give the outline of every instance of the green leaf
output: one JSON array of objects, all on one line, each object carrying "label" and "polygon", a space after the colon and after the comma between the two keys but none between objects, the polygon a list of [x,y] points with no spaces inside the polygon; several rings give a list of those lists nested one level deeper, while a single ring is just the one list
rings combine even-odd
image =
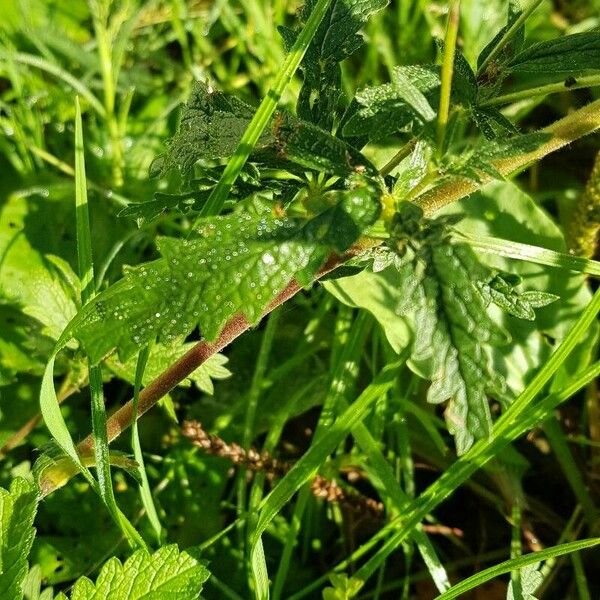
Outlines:
[{"label": "green leaf", "polygon": [[480,288],[483,294],[492,302],[509,314],[521,319],[532,321],[535,320],[536,315],[533,309],[546,306],[560,298],[556,295],[539,291],[523,291],[517,290],[515,286],[520,282],[520,278],[513,278],[509,281],[510,276],[495,275],[489,282],[485,282]]},{"label": "green leaf", "polygon": [[[204,187],[199,190],[195,188],[185,196],[179,198],[160,195],[149,209],[151,216],[163,208],[177,207],[179,203],[191,200],[190,205],[206,199],[207,189],[214,184],[219,172],[214,169],[216,163],[231,156],[254,113],[254,109],[240,100],[213,89],[202,83],[197,83],[183,112],[179,130],[169,142],[167,151],[153,163],[153,174],[164,176],[174,171],[181,175],[186,192],[192,183],[197,186],[197,180],[191,182],[200,174],[205,176]],[[346,176],[360,166],[375,176],[376,170],[363,155],[347,144],[311,123],[303,121],[283,112],[277,112],[261,135],[250,157],[251,165],[246,165],[246,173],[253,168],[251,164],[281,168],[302,174],[306,169]],[[137,214],[140,208],[128,208],[123,212]]]},{"label": "green leaf", "polygon": [[508,64],[509,71],[516,73],[557,74],[574,75],[589,70],[598,70],[600,66],[600,32],[592,31],[569,35],[557,39],[540,42],[529,47],[517,54]]},{"label": "green leaf", "polygon": [[[492,423],[486,394],[502,394],[503,381],[495,375],[485,348],[507,343],[508,337],[489,316],[486,310],[486,301],[475,285],[475,281],[487,281],[490,272],[479,263],[468,245],[451,245],[440,227],[444,222],[426,222],[421,226],[416,224],[417,211],[407,205],[397,218],[393,235],[397,236],[398,244],[407,244],[407,253],[397,268],[398,313],[408,315],[414,329],[414,342],[411,354],[411,363],[414,370],[432,382],[427,394],[428,402],[439,403],[450,400],[445,414],[449,429],[454,434],[458,453],[464,453],[476,439],[488,435]],[[413,227],[423,227],[420,231],[414,231]]]},{"label": "green leaf", "polygon": [[[103,565],[95,583],[86,577],[82,577],[76,581],[69,596],[70,600],[166,600],[172,598],[179,600],[197,600],[203,584],[209,577],[209,572],[203,564],[186,552],[180,552],[175,544],[161,548],[151,555],[146,550],[138,550],[123,564],[116,558],[112,558]],[[60,594],[56,600],[67,600],[67,596]]]},{"label": "green leaf", "polygon": [[411,333],[408,323],[397,311],[397,277],[394,269],[387,269],[375,276],[367,270],[349,277],[323,282],[324,288],[344,304],[352,307],[365,309],[371,312],[383,329],[388,341],[395,352],[399,354],[411,342]]},{"label": "green leaf", "polygon": [[[298,98],[297,113],[303,119],[314,123],[325,130],[332,130],[342,91],[340,62],[352,55],[364,43],[359,31],[372,15],[386,6],[389,0],[333,0],[310,45],[301,64],[304,81]],[[298,34],[298,30],[292,30],[282,27],[280,30],[289,48]],[[316,4],[316,0],[306,0],[300,19],[305,22]]]},{"label": "green leaf", "polygon": [[379,139],[398,131],[431,121],[436,117],[426,94],[440,87],[439,75],[434,68],[415,66],[393,68],[390,83],[364,89],[356,94],[357,110],[343,127],[344,136],[353,137],[368,135],[370,139]]},{"label": "green leaf", "polygon": [[12,481],[9,491],[0,487],[0,597],[4,600],[21,600],[23,596],[22,585],[28,571],[28,556],[34,539],[35,531],[33,525],[39,497],[37,487],[23,478],[18,477]]},{"label": "green leaf", "polygon": [[[11,195],[3,205],[0,212],[0,255],[2,259],[0,265],[0,296],[20,307],[22,312],[42,323],[42,334],[56,340],[77,309],[77,300],[79,296],[78,279],[68,263],[45,249],[50,245],[54,251],[63,250],[58,231],[48,230],[48,223],[39,212],[36,201],[24,193]],[[50,206],[44,207],[49,216],[57,203],[44,199]]]},{"label": "green leaf", "polygon": [[167,238],[159,239],[159,248],[164,258],[130,269],[124,278],[100,294],[80,311],[63,335],[63,342],[72,337],[79,338],[93,362],[97,362],[116,346],[125,357],[154,338],[167,343],[179,336],[185,336],[198,325],[205,339],[214,340],[226,322],[240,312],[252,323],[258,322],[268,304],[295,278],[303,285],[308,285],[331,251],[344,252],[377,218],[380,210],[379,191],[363,177],[356,177],[349,189],[326,192],[322,200],[331,207],[311,219],[274,215],[268,205],[259,205],[253,210],[240,210],[228,215],[204,220],[197,239],[186,240]]},{"label": "green leaf", "polygon": [[[142,381],[143,385],[147,385],[196,345],[192,342],[184,344],[181,338],[169,344],[154,344],[151,349],[147,364],[145,368]],[[222,380],[230,377],[231,373],[225,366],[228,360],[223,354],[217,353],[211,356],[188,377],[178,384],[183,387],[189,387],[193,381],[198,389],[210,395],[214,392],[213,380]],[[133,356],[124,362],[119,361],[117,357],[110,357],[107,361],[108,368],[119,377],[132,384],[134,384],[137,359]]]},{"label": "green leaf", "polygon": [[416,373],[432,382],[427,397],[433,403],[449,402],[446,414],[449,429],[455,436],[458,453],[464,453],[476,438],[484,437],[489,433],[491,422],[487,396],[491,395],[501,400],[505,399],[505,381],[496,371],[491,358],[491,349],[506,345],[511,338],[488,312],[488,306],[493,300],[515,312],[530,316],[528,310],[554,300],[556,295],[515,291],[511,278],[502,279],[479,261],[468,245],[450,243],[451,225],[456,219],[422,220],[420,210],[405,202],[392,225],[390,247],[400,255],[380,252],[375,255],[373,270],[326,283],[327,288],[344,303],[369,310],[384,328],[389,341],[396,350],[402,348],[406,340],[404,328],[408,325],[414,334],[409,364]]}]

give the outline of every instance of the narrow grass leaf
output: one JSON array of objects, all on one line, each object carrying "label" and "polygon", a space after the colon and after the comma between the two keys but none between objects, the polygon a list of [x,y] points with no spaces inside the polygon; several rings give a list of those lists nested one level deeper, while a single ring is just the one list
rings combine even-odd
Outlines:
[{"label": "narrow grass leaf", "polygon": [[600,544],[600,538],[592,538],[563,544],[525,555],[514,559],[508,560],[481,571],[457,584],[445,592],[436,597],[436,600],[451,600],[458,597],[479,586],[499,576],[525,567],[538,562],[576,552],[590,548]]},{"label": "narrow grass leaf", "polygon": [[600,278],[600,261],[570,255],[532,245],[486,236],[469,236],[462,233],[458,235],[467,239],[470,245],[480,250],[496,255],[553,267],[569,270],[594,276]]},{"label": "narrow grass leaf", "polygon": [[[157,542],[160,544],[162,533],[162,528],[154,502],[145,467],[145,464],[140,442],[138,420],[134,419],[132,425],[132,446],[135,459],[138,465],[139,473],[141,479],[140,490],[140,494],[145,511],[155,533]],[[139,395],[146,365],[150,353],[151,347],[150,344],[140,351],[137,362],[134,387],[133,406],[133,414],[137,414],[137,408],[139,400]]]}]

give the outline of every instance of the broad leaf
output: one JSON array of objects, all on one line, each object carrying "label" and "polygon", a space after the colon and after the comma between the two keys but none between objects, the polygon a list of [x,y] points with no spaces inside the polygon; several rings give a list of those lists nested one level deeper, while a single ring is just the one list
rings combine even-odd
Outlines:
[{"label": "broad leaf", "polygon": [[0,488],[0,597],[4,600],[21,600],[23,596],[22,585],[28,571],[28,556],[34,539],[35,531],[32,527],[38,504],[38,491],[35,485],[21,478],[16,478],[12,482],[9,490]]},{"label": "broad leaf", "polygon": [[600,69],[600,32],[592,31],[565,36],[557,39],[540,42],[529,47],[517,54],[508,64],[509,71],[516,73],[556,74],[575,75],[583,71]]},{"label": "broad leaf", "polygon": [[511,338],[488,311],[491,302],[529,318],[532,307],[544,305],[554,300],[555,296],[524,292],[514,288],[518,282],[507,277],[502,278],[480,262],[468,245],[449,242],[450,227],[458,217],[422,220],[420,209],[405,203],[396,217],[391,231],[390,252],[376,252],[372,271],[326,283],[327,288],[346,304],[362,307],[372,312],[385,330],[388,340],[397,351],[405,345],[404,322],[409,325],[413,333],[410,366],[418,374],[432,382],[426,398],[433,403],[449,402],[446,413],[449,430],[454,434],[458,453],[466,451],[475,439],[487,435],[491,424],[487,395],[506,400],[504,378],[496,373],[492,360],[492,349],[506,345]]},{"label": "broad leaf", "polygon": [[[164,600],[174,598],[178,600],[197,600],[203,584],[209,577],[209,572],[203,564],[186,552],[180,552],[175,544],[161,548],[152,555],[143,550],[137,550],[123,565],[117,558],[113,558],[104,564],[94,584],[88,577],[82,577],[76,581],[69,596],[70,600]],[[60,593],[55,600],[67,600],[67,595]]]},{"label": "broad leaf", "polygon": [[63,335],[63,342],[74,336],[81,341],[94,363],[117,346],[125,357],[154,338],[167,342],[188,334],[198,325],[205,339],[215,340],[226,321],[239,312],[252,323],[256,323],[271,300],[295,278],[303,285],[308,284],[331,252],[345,252],[378,217],[380,209],[379,190],[362,177],[355,177],[349,189],[327,192],[320,200],[329,207],[313,218],[274,215],[269,205],[260,204],[252,210],[241,209],[231,214],[203,221],[199,238],[187,240],[163,237],[158,243],[163,258],[131,269],[124,278],[100,294],[80,311]]},{"label": "broad leaf", "polygon": [[[363,39],[359,32],[362,27],[374,13],[384,8],[389,0],[333,0],[305,55],[301,67],[304,78],[304,82],[299,95],[297,110],[299,116],[303,119],[314,123],[326,130],[332,129],[342,90],[340,62],[352,55],[363,44]],[[300,31],[280,28],[287,46],[290,47]],[[316,0],[306,0],[300,19],[304,23],[316,4]]]}]

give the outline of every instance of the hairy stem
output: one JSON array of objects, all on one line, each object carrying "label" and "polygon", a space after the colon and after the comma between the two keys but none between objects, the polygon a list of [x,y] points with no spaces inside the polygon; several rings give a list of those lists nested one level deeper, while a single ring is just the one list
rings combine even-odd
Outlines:
[{"label": "hairy stem", "polygon": [[[529,153],[497,160],[493,162],[494,167],[503,175],[507,176],[524,168],[534,162],[574,141],[599,129],[600,125],[600,99],[589,104],[547,127],[540,131],[551,135],[548,141]],[[483,174],[480,182],[460,177],[456,177],[439,186],[432,188],[416,198],[415,202],[423,209],[426,215],[430,215],[445,206],[469,195],[491,181],[492,177]]]},{"label": "hairy stem", "polygon": [[[138,418],[150,409],[165,395],[186,378],[209,358],[224,348],[252,326],[243,315],[236,315],[226,324],[218,338],[213,342],[201,341],[141,391],[139,396],[136,418]],[[130,426],[134,419],[133,402],[129,401],[108,419],[107,426],[108,441],[113,441],[126,429]],[[372,246],[373,242],[357,246],[344,256],[332,255],[316,276],[316,280],[322,277],[342,264],[352,256],[360,254],[368,245]],[[291,298],[303,288],[293,279],[288,285],[269,305],[265,311],[264,316]],[[88,436],[76,447],[81,456],[90,455],[93,451],[94,445],[93,436]]]},{"label": "hairy stem", "polygon": [[577,89],[600,86],[600,74],[578,77],[572,82],[568,80],[562,79],[560,81],[551,83],[533,88],[528,88],[521,90],[494,97],[480,103],[480,106],[495,106],[508,104],[540,96],[544,96],[556,93],[566,92]]}]

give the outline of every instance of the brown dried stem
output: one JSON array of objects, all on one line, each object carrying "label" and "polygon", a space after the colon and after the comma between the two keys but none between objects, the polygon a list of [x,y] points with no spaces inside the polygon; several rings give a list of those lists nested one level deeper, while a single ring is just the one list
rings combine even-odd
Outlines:
[{"label": "brown dried stem", "polygon": [[[273,458],[267,451],[260,452],[254,448],[245,449],[235,443],[228,443],[218,436],[206,432],[198,421],[185,421],[182,426],[182,432],[184,436],[190,439],[191,443],[208,454],[225,458],[231,461],[235,466],[243,466],[254,473],[263,472],[269,482],[282,477],[292,468],[292,463]],[[384,508],[382,503],[354,491],[349,491],[333,480],[317,475],[313,480],[310,487],[311,491],[315,497],[329,503],[337,504],[355,514],[364,515],[369,515],[379,518],[383,516]]]}]

